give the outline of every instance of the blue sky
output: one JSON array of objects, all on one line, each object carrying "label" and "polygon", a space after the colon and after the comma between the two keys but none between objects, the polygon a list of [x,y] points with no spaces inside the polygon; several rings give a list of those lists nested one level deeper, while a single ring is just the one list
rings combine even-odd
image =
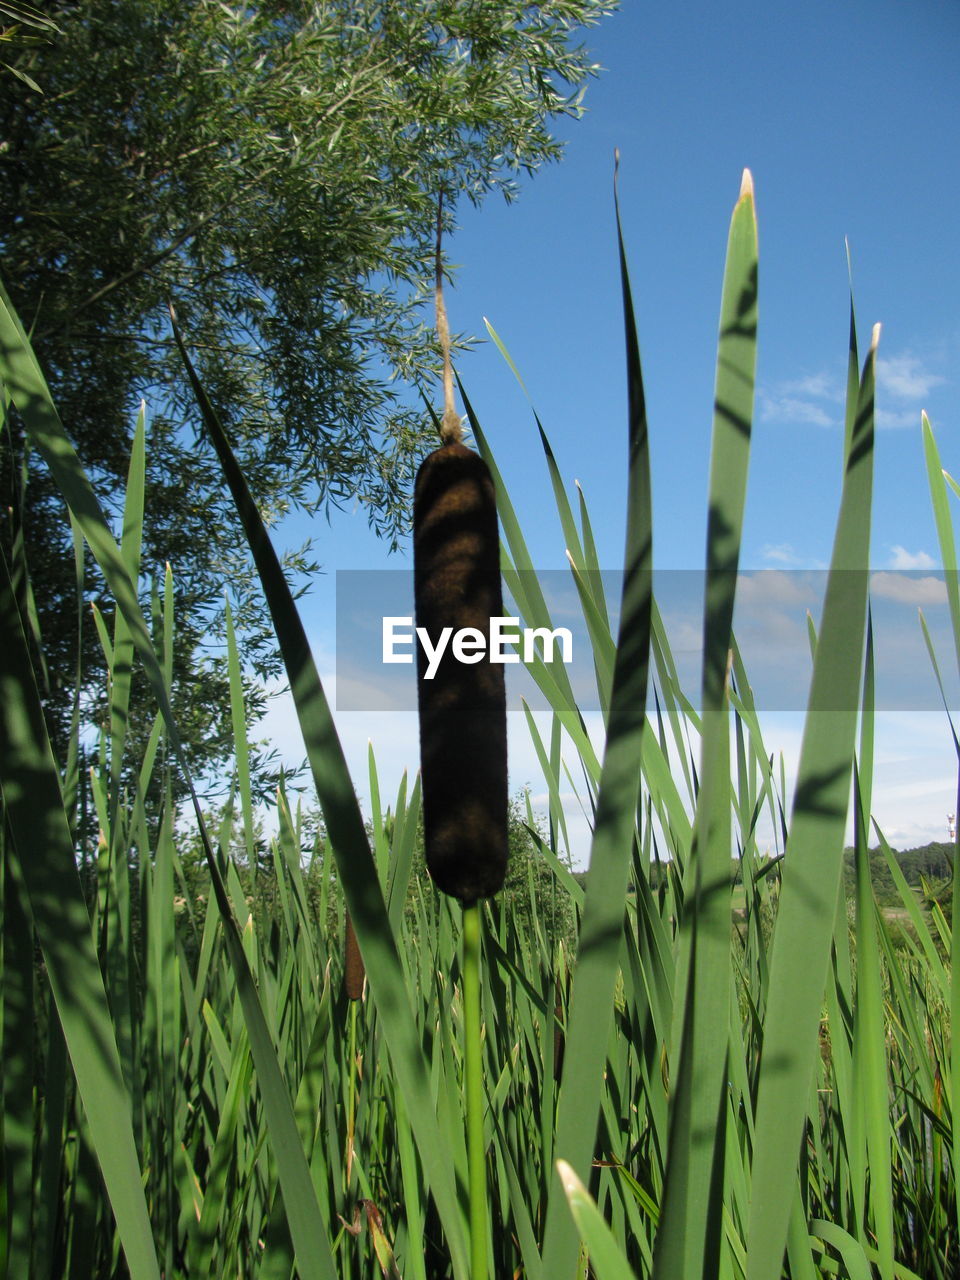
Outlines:
[{"label": "blue sky", "polygon": [[[845,240],[849,241],[862,352],[881,321],[873,563],[878,570],[939,565],[920,440],[920,410],[930,413],[946,469],[960,473],[960,256],[958,252],[960,81],[960,6],[952,0],[852,0],[788,5],[750,0],[643,5],[625,0],[622,10],[586,35],[602,73],[587,89],[585,118],[564,127],[566,158],[525,185],[516,205],[490,200],[479,212],[464,206],[446,252],[458,270],[446,301],[453,329],[482,337],[487,316],[508,346],[553,444],[565,481],[584,486],[603,563],[616,570],[622,558],[625,440],[623,336],[612,198],[613,153],[620,150],[620,201],[637,316],[652,439],[655,563],[664,570],[702,567],[717,322],[727,231],[745,165],[754,175],[760,235],[760,286],[757,396],[742,564],[753,569],[817,568],[828,562],[839,493],[849,303]],[[529,405],[498,351],[489,340],[459,359],[458,369],[508,482],[538,568],[562,569],[564,551]],[[920,712],[882,719],[877,774],[886,809],[877,813],[893,841],[906,845],[945,836],[945,814],[954,807],[957,767],[943,716]],[[322,669],[334,674],[333,579],[335,569],[409,568],[409,558],[387,557],[360,512],[345,512],[317,529],[317,552],[326,572],[305,607],[306,618]],[[372,737],[386,781],[417,765],[416,726],[399,713],[376,720],[353,713],[337,719],[362,793],[365,738]],[[783,715],[767,724],[768,747],[795,761],[800,720]],[[531,754],[511,722],[511,778],[538,790]],[[299,753],[283,707],[271,717],[270,729],[292,757]]]}]

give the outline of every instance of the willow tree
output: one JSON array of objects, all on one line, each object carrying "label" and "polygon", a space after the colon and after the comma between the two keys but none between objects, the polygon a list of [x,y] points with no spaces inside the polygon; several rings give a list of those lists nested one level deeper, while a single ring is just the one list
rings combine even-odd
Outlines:
[{"label": "willow tree", "polygon": [[[521,178],[560,156],[556,121],[579,115],[585,84],[595,70],[582,43],[583,29],[614,8],[607,0],[557,0],[536,6],[516,0],[264,0],[234,7],[215,0],[63,0],[44,9],[58,30],[51,38],[7,47],[7,62],[22,75],[0,78],[0,271],[45,366],[64,419],[86,464],[110,486],[124,471],[136,402],[145,395],[151,408],[146,562],[175,564],[185,648],[191,647],[230,582],[251,657],[267,672],[271,650],[245,586],[243,560],[171,338],[168,305],[173,301],[205,382],[225,419],[259,500],[270,517],[359,499],[382,535],[395,542],[406,524],[413,457],[421,452],[427,424],[408,388],[438,365],[429,307],[438,192],[443,191],[449,231],[460,199],[479,204],[492,192],[513,200]],[[40,475],[33,477],[26,512],[48,643],[68,651],[74,633],[61,625],[63,601],[73,590],[69,557],[59,552],[66,533]],[[19,457],[15,425],[4,446],[4,509],[8,506]]]}]

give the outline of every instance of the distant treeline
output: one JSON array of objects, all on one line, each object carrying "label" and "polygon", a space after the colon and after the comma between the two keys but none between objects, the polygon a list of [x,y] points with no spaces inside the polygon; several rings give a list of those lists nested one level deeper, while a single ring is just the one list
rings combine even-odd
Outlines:
[{"label": "distant treeline", "polygon": [[[935,890],[951,879],[952,871],[953,844],[932,842],[924,846],[903,851],[894,851],[894,855],[907,883],[913,888],[920,890],[924,880],[931,889]],[[894,905],[900,900],[886,857],[878,847],[870,850],[871,876],[878,902],[881,906]],[[844,866],[844,877],[847,893],[852,895],[854,886],[854,850],[848,847],[845,851]]]},{"label": "distant treeline", "polygon": [[[892,851],[897,863],[908,885],[919,890],[925,880],[930,888],[935,890],[951,879],[952,870],[953,844],[932,842],[923,846],[903,851]],[[888,862],[880,848],[870,849],[871,875],[878,903],[882,906],[898,904],[899,897]],[[844,863],[844,882],[848,896],[854,892],[854,849],[850,847],[845,850]],[[653,889],[657,889],[668,872],[668,864],[661,863],[651,866],[650,882]],[[734,885],[742,883],[741,868],[738,858],[731,861],[731,878]],[[587,878],[586,870],[573,873],[579,883],[585,887]],[[630,892],[635,888],[631,883]]]}]

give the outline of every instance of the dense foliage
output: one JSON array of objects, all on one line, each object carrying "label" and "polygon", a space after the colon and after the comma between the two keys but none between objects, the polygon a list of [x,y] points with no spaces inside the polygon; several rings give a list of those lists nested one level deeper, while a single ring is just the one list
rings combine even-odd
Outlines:
[{"label": "dense foliage", "polygon": [[[269,523],[290,510],[360,500],[383,535],[394,541],[405,527],[411,470],[429,432],[429,417],[411,388],[426,381],[437,364],[430,309],[438,198],[444,193],[444,224],[452,230],[458,200],[517,195],[517,179],[561,155],[552,127],[559,117],[577,115],[592,66],[578,36],[612,7],[606,0],[557,0],[549,5],[459,0],[289,0],[231,7],[211,0],[62,0],[46,9],[56,28],[9,40],[8,61],[24,78],[0,76],[0,272],[31,333],[68,431],[107,494],[123,486],[136,403],[144,395],[152,402],[143,557],[151,575],[173,564],[178,596],[178,665],[185,688],[180,712],[223,702],[222,672],[212,675],[199,647],[229,583],[246,654],[264,675],[277,656],[215,470],[171,336],[168,305],[174,305]],[[73,669],[74,631],[63,623],[74,597],[68,525],[42,471],[31,468],[23,519],[52,671]],[[26,449],[15,421],[0,463],[4,511],[11,503]],[[84,654],[92,684],[102,667],[96,635],[87,627]],[[221,753],[225,726],[211,722],[192,737]],[[315,565],[303,549],[287,560],[302,582]],[[49,703],[63,715],[67,693],[55,684]]]}]

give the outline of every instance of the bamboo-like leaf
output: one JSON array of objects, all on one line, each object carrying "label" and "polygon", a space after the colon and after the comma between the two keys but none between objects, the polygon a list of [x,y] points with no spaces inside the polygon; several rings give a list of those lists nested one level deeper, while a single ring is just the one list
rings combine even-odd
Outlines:
[{"label": "bamboo-like leaf", "polygon": [[691,860],[685,872],[685,905],[675,1014],[674,1056],[677,1063],[671,1101],[670,1139],[662,1213],[655,1254],[654,1279],[707,1276],[720,1251],[722,1182],[727,1106],[726,1052],[730,974],[730,868],[731,846],[728,666],[752,424],[757,322],[757,232],[752,183],[747,170],[731,222],[721,307],[709,504],[702,696],[702,765]]},{"label": "bamboo-like leaf", "polygon": [[[564,1063],[559,1096],[555,1152],[581,1176],[587,1176],[596,1130],[604,1060],[612,1014],[628,875],[635,832],[649,665],[652,592],[652,515],[646,410],[634,314],[618,213],[618,226],[628,374],[628,478],[627,523],[623,593],[609,716],[576,968],[574,974]],[[578,1242],[560,1195],[559,1175],[555,1174],[549,1196],[543,1254],[545,1275],[561,1280],[574,1275]]]},{"label": "bamboo-like leaf", "polygon": [[[0,863],[3,917],[2,954],[2,1088],[3,1106],[2,1133],[4,1216],[0,1229],[3,1234],[3,1275],[30,1274],[33,1245],[34,1121],[33,1106],[34,1078],[38,1068],[35,1023],[38,996],[34,966],[34,940],[27,895],[11,843]],[[0,834],[0,848],[7,842]]]},{"label": "bamboo-like leaf", "polygon": [[[922,414],[923,437],[929,484],[944,572],[957,660],[960,669],[960,587],[956,546],[944,472],[941,466],[935,438],[928,417]],[[960,1178],[956,1174],[960,1167],[960,1106],[953,1105],[952,1159],[955,1176],[955,1203],[960,1216]],[[952,920],[960,920],[960,875],[956,874],[960,866],[960,825],[954,843],[952,889]],[[950,975],[950,1013],[952,1026],[960,1026],[960,964],[953,963]],[[960,1100],[960,1053],[953,1052],[950,1059],[951,1098]],[[955,812],[960,815],[960,778],[958,778],[958,802]]]},{"label": "bamboo-like leaf", "polygon": [[855,1097],[862,1110],[870,1172],[869,1197],[873,1229],[879,1248],[881,1280],[893,1280],[894,1234],[889,1115],[890,1105],[884,1024],[882,980],[876,904],[872,884],[867,836],[873,762],[874,672],[872,618],[868,619],[859,769],[855,764],[854,777],[857,973],[853,1071],[857,1084]]},{"label": "bamboo-like leaf", "polygon": [[938,538],[958,663],[960,667],[960,580],[958,576],[958,561],[952,521],[947,494],[945,479],[934,434],[928,416],[924,413],[922,417],[922,434],[928,481]]},{"label": "bamboo-like leaf", "polygon": [[568,1163],[561,1159],[557,1163],[558,1174],[574,1221],[588,1252],[591,1270],[598,1280],[635,1280],[634,1274],[623,1255],[615,1239],[586,1188]]},{"label": "bamboo-like leaf", "polygon": [[231,712],[238,790],[240,795],[246,856],[256,886],[256,869],[257,861],[254,840],[254,829],[249,762],[249,748],[247,740],[247,724],[240,662],[229,599],[225,605],[225,623],[227,646]]},{"label": "bamboo-like leaf", "polygon": [[241,1120],[242,1108],[248,1095],[253,1066],[246,1037],[241,1035],[233,1047],[232,1060],[228,1064],[229,1082],[223,1106],[220,1110],[218,1130],[211,1154],[200,1215],[195,1235],[195,1246],[189,1262],[196,1275],[210,1275],[216,1268],[215,1248],[221,1229],[221,1220],[226,1210],[225,1199],[231,1167],[236,1160],[236,1131]]},{"label": "bamboo-like leaf", "polygon": [[942,705],[947,718],[959,763],[960,761],[960,741],[947,698],[933,642],[922,609],[917,612],[926,647],[929,655],[940,695]]},{"label": "bamboo-like leaf", "polygon": [[[409,802],[402,807],[399,798],[397,805],[397,825],[391,861],[391,870],[388,894],[388,914],[394,935],[399,936],[400,924],[406,902],[415,849],[421,805],[421,789],[419,772],[415,780]],[[405,773],[402,786],[407,781]]]},{"label": "bamboo-like leaf", "polygon": [[[506,542],[501,548],[501,560],[505,581],[524,617],[527,625],[552,629],[549,611],[510,497],[488,442],[467,395],[461,386],[461,394],[478,448],[490,471],[495,489],[498,515]],[[553,664],[549,675],[541,662],[537,681],[548,688],[547,699],[559,715],[562,711],[582,727],[582,720],[564,664]],[[572,728],[567,728],[572,734],[577,731]]]},{"label": "bamboo-like leaf", "polygon": [[877,327],[860,381],[854,430],[847,456],[841,504],[816,653],[773,945],[758,1092],[748,1248],[748,1280],[772,1280],[780,1275],[801,1136],[818,1046],[818,1029],[842,866],[843,845],[856,733],[857,707],[866,619],[874,423],[874,389]]},{"label": "bamboo-like leaf", "polygon": [[872,1271],[862,1245],[853,1237],[836,1224],[815,1218],[810,1224],[812,1233],[820,1238],[837,1250],[841,1257],[849,1280],[872,1280]]},{"label": "bamboo-like leaf", "polygon": [[7,854],[15,859],[28,892],[31,911],[100,1166],[132,1277],[159,1280],[159,1272],[130,1118],[130,1100],[123,1082],[118,1051],[79,879],[57,769],[47,736],[39,697],[5,559],[0,556],[0,681],[0,784],[9,832]]}]

